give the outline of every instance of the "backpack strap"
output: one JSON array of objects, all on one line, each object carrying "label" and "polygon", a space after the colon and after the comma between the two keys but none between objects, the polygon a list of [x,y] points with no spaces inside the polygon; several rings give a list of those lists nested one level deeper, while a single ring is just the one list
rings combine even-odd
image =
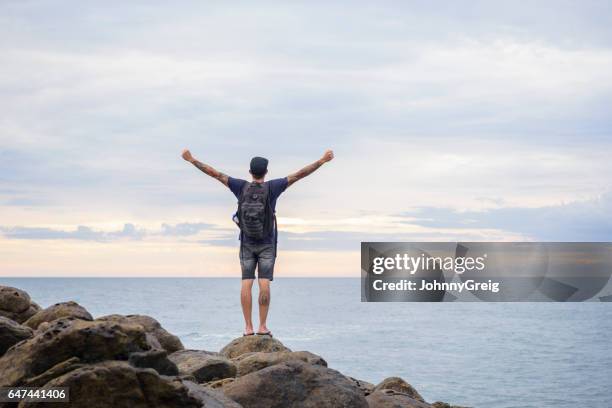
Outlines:
[{"label": "backpack strap", "polygon": [[[240,214],[241,210],[240,208],[242,204],[243,198],[251,183],[247,181],[246,181],[242,188],[240,195],[238,199],[238,209],[236,214],[237,214],[239,222],[241,222],[240,218]],[[243,244],[244,238],[242,230],[242,228],[240,228],[239,237],[238,236],[240,243],[240,252],[242,253]]]}]

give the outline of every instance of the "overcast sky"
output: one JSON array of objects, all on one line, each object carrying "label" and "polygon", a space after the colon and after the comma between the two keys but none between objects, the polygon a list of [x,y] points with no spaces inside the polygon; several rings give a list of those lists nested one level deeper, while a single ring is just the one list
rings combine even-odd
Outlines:
[{"label": "overcast sky", "polygon": [[612,6],[605,1],[467,2],[238,2],[159,2],[6,1],[0,2],[0,275],[142,276],[147,275],[238,276],[237,231],[230,220],[237,202],[228,189],[179,159],[182,148],[189,147],[197,158],[234,177],[248,177],[248,160],[256,154],[270,158],[270,177],[282,177],[319,158],[326,148],[334,148],[336,160],[288,189],[277,205],[281,234],[277,276],[358,276],[360,240],[499,240],[610,241],[612,236],[610,175],[612,171]]}]

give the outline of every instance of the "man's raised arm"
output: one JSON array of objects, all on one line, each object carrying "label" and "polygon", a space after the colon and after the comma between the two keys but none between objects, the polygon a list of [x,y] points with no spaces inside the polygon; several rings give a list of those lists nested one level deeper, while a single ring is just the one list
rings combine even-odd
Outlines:
[{"label": "man's raised arm", "polygon": [[333,150],[327,150],[321,158],[315,162],[288,176],[288,186],[290,186],[297,181],[311,174],[324,164],[330,161],[334,158]]},{"label": "man's raised arm", "polygon": [[200,170],[206,174],[218,180],[225,185],[228,186],[229,180],[228,176],[223,173],[218,171],[212,167],[199,161],[193,157],[188,149],[184,149],[182,153],[182,158],[187,161],[191,163]]}]

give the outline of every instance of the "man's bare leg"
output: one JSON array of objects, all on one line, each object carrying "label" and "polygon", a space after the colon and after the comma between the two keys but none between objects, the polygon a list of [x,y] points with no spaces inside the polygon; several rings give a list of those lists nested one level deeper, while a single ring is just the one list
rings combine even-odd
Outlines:
[{"label": "man's bare leg", "polygon": [[241,286],[241,304],[244,318],[245,322],[245,329],[244,334],[253,334],[252,313],[252,288],[254,279],[243,279]]},{"label": "man's bare leg", "polygon": [[268,333],[270,332],[267,327],[266,324],[270,301],[270,279],[258,279],[259,291],[259,296],[258,300],[259,306],[259,318],[260,324],[257,333]]}]

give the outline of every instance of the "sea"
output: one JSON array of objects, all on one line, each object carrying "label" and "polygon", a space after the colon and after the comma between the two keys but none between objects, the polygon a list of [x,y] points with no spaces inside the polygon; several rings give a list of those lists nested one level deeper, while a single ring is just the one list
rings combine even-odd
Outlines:
[{"label": "sea", "polygon": [[[413,385],[428,402],[443,401],[458,405],[487,408],[608,408],[612,407],[612,303],[593,302],[569,303],[361,303],[359,278],[276,278],[272,284],[271,308],[268,324],[274,335],[292,350],[307,350],[322,356],[330,367],[350,376],[376,384],[388,376],[400,376]],[[186,348],[217,351],[234,338],[242,334],[243,324],[239,301],[240,280],[227,278],[0,278],[0,284],[24,289],[43,307],[62,301],[74,300],[89,310],[94,317],[110,314],[143,314],[155,317],[169,331],[179,336]],[[254,287],[254,317],[256,322],[256,291]]]}]

